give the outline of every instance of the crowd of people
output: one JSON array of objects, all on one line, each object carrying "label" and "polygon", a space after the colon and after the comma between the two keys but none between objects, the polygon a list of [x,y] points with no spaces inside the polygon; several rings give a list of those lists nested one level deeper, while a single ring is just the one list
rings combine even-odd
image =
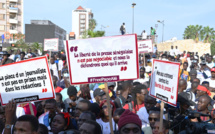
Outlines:
[{"label": "crowd of people", "polygon": [[[175,50],[172,46],[169,52],[159,52],[154,45],[154,52],[144,55],[139,55],[140,78],[135,80],[112,82],[107,83],[108,89],[105,89],[105,83],[98,83],[78,85],[70,85],[69,72],[66,60],[66,55],[60,52],[47,55],[49,59],[49,65],[56,94],[56,98],[37,102],[17,104],[13,99],[4,107],[0,105],[0,133],[7,134],[80,134],[110,134],[112,129],[115,134],[159,134],[157,133],[168,134],[187,133],[188,124],[196,122],[206,122],[212,125],[215,123],[214,108],[214,103],[213,98],[215,94],[215,58],[208,53],[198,57],[198,53],[184,51],[182,54],[175,46]],[[160,105],[161,101],[157,100],[149,95],[150,86],[150,82],[154,58],[166,61],[177,62],[181,63],[179,75],[177,107],[173,107],[167,104],[164,107],[164,114],[161,115]],[[17,62],[25,59],[40,56],[35,52],[34,54],[30,48],[27,53],[17,50],[16,55],[13,51],[7,52],[0,49],[1,65]],[[188,113],[196,112],[201,115],[199,117],[187,118]],[[162,129],[159,130],[161,118],[163,123]],[[110,119],[112,122],[110,127]],[[32,105],[33,111],[30,108]],[[110,97],[110,104],[108,101]],[[112,119],[109,118],[111,114]]]}]

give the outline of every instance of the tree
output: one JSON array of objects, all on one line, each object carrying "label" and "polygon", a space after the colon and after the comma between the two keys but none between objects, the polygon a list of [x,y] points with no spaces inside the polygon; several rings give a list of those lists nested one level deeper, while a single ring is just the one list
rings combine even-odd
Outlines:
[{"label": "tree", "polygon": [[184,39],[192,39],[196,41],[197,43],[201,37],[202,26],[200,25],[195,25],[197,26],[191,25],[187,26],[187,28],[185,30],[183,35]]},{"label": "tree", "polygon": [[40,50],[42,53],[42,44],[41,46],[38,42],[34,42],[31,46],[32,49]]},{"label": "tree", "polygon": [[97,25],[97,23],[95,19],[90,19],[89,22],[89,30],[94,31],[94,30]]},{"label": "tree", "polygon": [[92,38],[97,37],[101,37],[105,35],[105,31],[93,31],[89,30],[88,33],[89,37]]},{"label": "tree", "polygon": [[15,44],[18,49],[23,49],[21,50],[26,51],[31,47],[29,45],[25,43],[24,39],[19,39],[21,40],[18,40]]},{"label": "tree", "polygon": [[209,27],[208,25],[206,28],[205,26],[202,33],[204,34],[204,42],[206,43],[210,43],[213,38],[214,40],[215,36],[215,32],[214,29]]}]

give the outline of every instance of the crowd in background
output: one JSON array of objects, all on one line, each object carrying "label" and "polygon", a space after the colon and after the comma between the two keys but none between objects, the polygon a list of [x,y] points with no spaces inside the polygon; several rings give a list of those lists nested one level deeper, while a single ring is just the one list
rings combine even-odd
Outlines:
[{"label": "crowd in background", "polygon": [[[215,94],[215,62],[214,64],[215,57],[209,54],[199,56],[197,52],[180,52],[177,47],[171,47],[170,52],[158,52],[156,45],[155,45],[151,54],[139,55],[140,78],[135,80],[112,82],[108,82],[108,90],[105,90],[105,83],[98,83],[79,85],[70,85],[69,72],[66,60],[66,55],[60,52],[47,55],[51,72],[54,88],[55,88],[56,98],[37,102],[32,102],[34,116],[30,110],[29,103],[17,104],[12,100],[4,107],[0,106],[0,132],[6,134],[80,134],[110,134],[111,132],[107,99],[107,93],[110,98],[110,110],[112,117],[112,126],[115,134],[156,134],[161,133],[163,134],[182,133],[186,131],[186,127],[189,122],[199,122],[198,118],[186,119],[188,111],[193,111],[212,116],[200,116],[200,121],[208,121],[209,124],[215,124],[214,109],[214,103],[213,98]],[[150,96],[149,97],[150,84],[153,62],[156,59],[174,62],[178,62],[181,64],[179,73],[178,92],[178,104],[176,108],[169,105],[165,104],[164,110],[162,132],[159,132],[160,118],[160,101]],[[16,54],[12,51],[8,52],[0,49],[1,61],[1,65],[12,63],[39,56],[36,50],[34,54],[30,48],[27,53],[17,50]]]}]

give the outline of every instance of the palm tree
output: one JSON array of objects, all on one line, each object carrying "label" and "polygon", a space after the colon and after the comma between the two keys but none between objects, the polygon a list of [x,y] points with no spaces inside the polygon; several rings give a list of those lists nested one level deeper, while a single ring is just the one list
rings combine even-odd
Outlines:
[{"label": "palm tree", "polygon": [[206,28],[205,26],[203,30],[204,36],[204,42],[207,43],[211,42],[211,40],[215,38],[215,33],[214,29],[209,27],[208,25]]},{"label": "palm tree", "polygon": [[93,31],[97,25],[97,23],[95,19],[90,19],[89,22],[89,30]]},{"label": "palm tree", "polygon": [[195,39],[195,30],[194,25],[191,25],[187,26],[187,28],[185,30],[183,35],[184,39]]},{"label": "palm tree", "polygon": [[31,47],[34,49],[42,51],[42,47],[38,42],[34,42]]},{"label": "palm tree", "polygon": [[202,29],[202,26],[201,25],[197,25],[194,27],[195,31],[194,29],[195,33],[195,41],[198,42],[201,34],[200,33]]},{"label": "palm tree", "polygon": [[30,46],[25,43],[24,39],[22,39],[18,40],[15,44],[17,47],[18,48],[24,50],[22,51],[27,51],[29,47],[30,49]]},{"label": "palm tree", "polygon": [[105,31],[93,31],[89,30],[88,33],[89,37],[92,38],[97,37],[101,37],[105,35]]}]

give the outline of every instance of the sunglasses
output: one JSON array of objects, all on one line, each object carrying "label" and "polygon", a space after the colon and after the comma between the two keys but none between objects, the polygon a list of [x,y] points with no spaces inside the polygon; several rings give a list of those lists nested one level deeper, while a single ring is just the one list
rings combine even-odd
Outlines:
[{"label": "sunglasses", "polygon": [[154,118],[149,118],[149,121],[155,120],[153,121],[158,121],[160,119]]},{"label": "sunglasses", "polygon": [[[109,107],[105,105],[104,105],[103,104],[102,109],[105,109]],[[112,108],[112,104],[110,107]]]}]

